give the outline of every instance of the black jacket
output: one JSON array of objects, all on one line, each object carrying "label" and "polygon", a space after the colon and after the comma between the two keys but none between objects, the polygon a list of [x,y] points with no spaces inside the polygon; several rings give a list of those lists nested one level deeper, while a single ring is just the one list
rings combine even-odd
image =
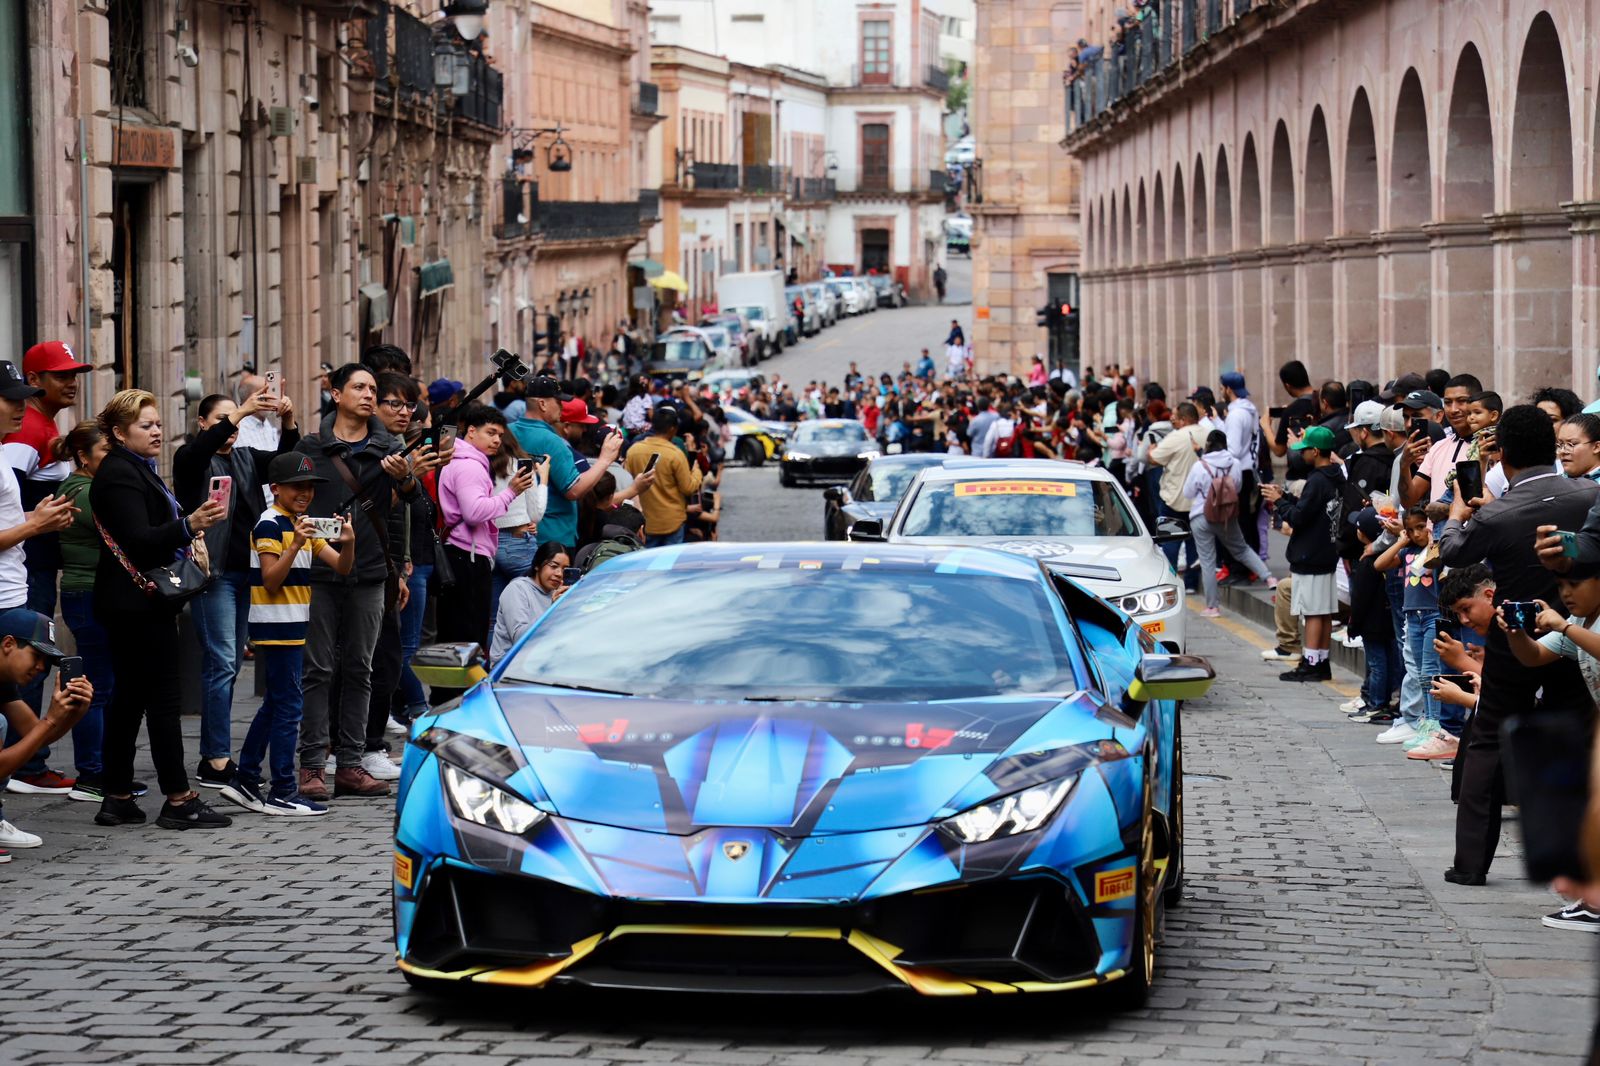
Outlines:
[{"label": "black jacket", "polygon": [[[113,445],[98,469],[89,489],[92,511],[139,572],[172,563],[190,543],[191,537],[175,500],[151,465],[121,445]],[[102,543],[94,584],[94,604],[97,614],[141,613],[172,616],[179,610],[162,597],[147,595]]]},{"label": "black jacket", "polygon": [[1395,453],[1385,443],[1373,447],[1361,450],[1349,456],[1345,464],[1346,477],[1368,499],[1374,491],[1387,492],[1391,483]]},{"label": "black jacket", "polygon": [[1293,574],[1326,574],[1335,571],[1339,558],[1339,522],[1343,508],[1341,475],[1332,464],[1310,470],[1305,480],[1305,486],[1299,498],[1286,496],[1280,499],[1275,512],[1277,520],[1289,524],[1292,531],[1285,555]]},{"label": "black jacket", "polygon": [[238,429],[229,419],[220,419],[216,424],[194,434],[174,455],[172,480],[174,492],[186,514],[194,511],[207,499],[211,477],[227,475],[233,478],[229,518],[205,531],[206,544],[212,561],[220,570],[243,571],[250,569],[250,536],[265,506],[263,492],[268,466],[275,455],[293,450],[301,438],[297,428],[283,428],[277,452],[238,446],[225,455],[217,453]]},{"label": "black jacket", "polygon": [[403,531],[398,525],[404,510],[391,506],[397,483],[381,467],[382,458],[401,450],[402,442],[387,431],[377,417],[369,419],[369,435],[364,447],[357,451],[333,436],[334,414],[325,417],[318,433],[301,438],[294,450],[312,457],[318,475],[328,480],[318,485],[307,514],[323,518],[348,511],[356,533],[355,563],[350,574],[342,576],[318,559],[312,566],[311,577],[312,584],[368,583],[384,580],[389,570],[379,536],[359,507],[353,506],[353,493],[331,458],[340,455],[367,499],[373,502],[371,518],[385,527],[390,557],[399,564]]}]

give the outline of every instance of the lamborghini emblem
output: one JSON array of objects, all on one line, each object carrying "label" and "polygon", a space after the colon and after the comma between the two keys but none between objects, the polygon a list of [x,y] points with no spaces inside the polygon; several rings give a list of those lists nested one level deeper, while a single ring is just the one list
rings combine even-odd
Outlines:
[{"label": "lamborghini emblem", "polygon": [[749,853],[751,846],[749,842],[741,841],[729,841],[722,845],[723,854],[731,861],[736,862],[742,859]]}]

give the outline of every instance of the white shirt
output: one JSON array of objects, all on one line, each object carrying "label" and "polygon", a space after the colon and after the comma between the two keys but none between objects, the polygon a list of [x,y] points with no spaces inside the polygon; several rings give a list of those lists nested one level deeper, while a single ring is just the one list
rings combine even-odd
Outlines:
[{"label": "white shirt", "polygon": [[[28,596],[24,541],[0,552],[0,609],[25,606]],[[9,529],[22,525],[26,519],[16,472],[9,464],[0,463],[0,529]]]},{"label": "white shirt", "polygon": [[[493,521],[497,529],[509,529],[537,523],[544,516],[548,499],[548,485],[536,478],[534,487],[513,498],[505,514]],[[494,479],[494,492],[498,494],[508,488],[511,478],[507,477]]]},{"label": "white shirt", "polygon": [[251,414],[240,421],[234,446],[252,448],[269,452],[274,452],[278,449],[281,438],[281,430],[276,421],[259,414]]},{"label": "white shirt", "polygon": [[984,442],[982,454],[985,457],[994,457],[996,448],[999,442],[1012,436],[1016,429],[1016,423],[1010,419],[998,417],[989,428]]}]

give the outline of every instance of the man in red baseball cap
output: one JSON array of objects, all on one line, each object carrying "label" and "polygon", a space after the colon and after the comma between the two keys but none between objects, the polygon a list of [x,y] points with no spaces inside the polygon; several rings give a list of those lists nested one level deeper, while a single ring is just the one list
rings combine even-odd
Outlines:
[{"label": "man in red baseball cap", "polygon": [[[32,346],[24,353],[23,370],[26,381],[37,393],[28,399],[20,427],[2,438],[5,461],[15,470],[24,511],[32,511],[43,501],[56,495],[73,468],[69,459],[55,457],[54,449],[61,432],[56,420],[59,414],[76,406],[80,376],[93,368],[78,360],[69,344],[62,341],[43,341]],[[28,588],[27,607],[47,617],[53,617],[57,607],[57,578],[62,565],[58,534],[53,532],[29,538],[24,545]],[[48,747],[43,747],[8,784],[9,791],[69,794],[75,781],[47,767]],[[37,715],[43,705],[44,679],[43,674],[22,688],[21,697]]]}]

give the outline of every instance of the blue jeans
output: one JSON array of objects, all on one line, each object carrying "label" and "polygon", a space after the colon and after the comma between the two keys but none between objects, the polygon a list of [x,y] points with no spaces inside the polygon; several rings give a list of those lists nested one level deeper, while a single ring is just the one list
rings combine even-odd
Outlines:
[{"label": "blue jeans", "polygon": [[250,597],[250,576],[249,572],[227,571],[216,575],[203,593],[191,602],[191,617],[201,648],[201,708],[200,755],[202,759],[227,759],[231,748],[231,708],[235,683],[242,666],[244,646],[247,638]]},{"label": "blue jeans", "polygon": [[410,669],[411,662],[420,644],[428,597],[428,583],[434,568],[432,564],[414,565],[412,573],[407,582],[411,595],[400,616],[402,662],[399,689],[407,711],[414,713],[428,706],[428,699],[422,684]]},{"label": "blue jeans", "polygon": [[490,609],[491,629],[498,610],[498,603],[505,587],[515,578],[529,575],[538,546],[536,534],[515,534],[502,530],[499,534],[492,575],[491,605]]},{"label": "blue jeans", "polygon": [[[1406,677],[1402,689],[1402,717],[1414,726],[1422,718],[1440,721],[1440,705],[1431,693],[1431,677],[1440,672],[1439,660],[1433,645],[1440,616],[1438,610],[1406,610],[1405,615],[1405,659]],[[1413,691],[1408,713],[1408,689]]]},{"label": "blue jeans", "polygon": [[679,527],[674,531],[666,534],[650,534],[646,536],[645,547],[650,548],[660,546],[678,545],[684,543],[685,529],[686,524]]},{"label": "blue jeans", "polygon": [[89,709],[72,730],[75,766],[78,777],[98,781],[103,769],[101,754],[104,726],[104,709],[113,693],[114,679],[107,632],[93,614],[93,591],[62,591],[61,596],[62,616],[76,643],[77,654],[82,658],[85,674],[94,691]]},{"label": "blue jeans", "polygon": [[243,780],[259,784],[262,762],[270,748],[271,770],[271,795],[278,798],[287,798],[296,794],[298,789],[295,761],[303,708],[301,684],[304,646],[300,645],[257,645],[258,668],[265,670],[265,696],[251,723],[240,751],[237,774]]},{"label": "blue jeans", "polygon": [[1392,694],[1401,687],[1404,671],[1404,661],[1398,641],[1391,639],[1380,642],[1366,640],[1363,645],[1366,667],[1366,673],[1361,692],[1362,699],[1369,707],[1381,707],[1387,705]]}]

